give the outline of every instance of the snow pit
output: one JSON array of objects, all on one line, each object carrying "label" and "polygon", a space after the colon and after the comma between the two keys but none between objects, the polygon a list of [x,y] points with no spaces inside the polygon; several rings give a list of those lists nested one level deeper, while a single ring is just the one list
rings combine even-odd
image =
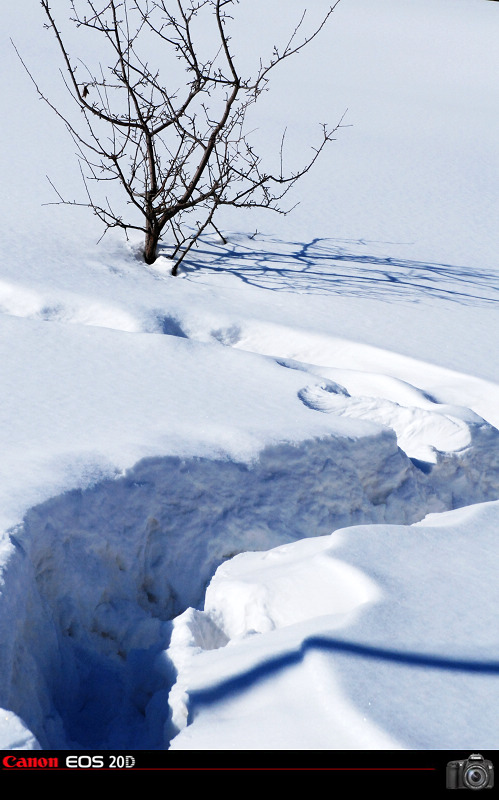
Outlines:
[{"label": "snow pit", "polygon": [[[144,459],[122,477],[104,480],[89,489],[69,491],[29,510],[22,525],[11,533],[11,556],[5,560],[3,603],[11,606],[2,616],[2,673],[8,677],[1,690],[0,706],[14,712],[28,727],[42,748],[133,749],[161,749],[167,747],[170,735],[168,695],[177,674],[168,653],[173,619],[188,609],[202,609],[205,589],[218,566],[240,552],[264,550],[296,540],[328,534],[340,527],[364,523],[415,522],[428,513],[484,499],[498,491],[498,470],[487,469],[488,485],[480,487],[474,449],[448,454],[426,476],[397,445],[395,432],[381,428],[356,439],[332,435],[295,444],[270,445],[251,463],[220,459],[167,457]],[[215,623],[204,620],[200,636],[205,650],[223,646],[228,639]],[[489,426],[481,435],[494,436],[496,430]]]}]

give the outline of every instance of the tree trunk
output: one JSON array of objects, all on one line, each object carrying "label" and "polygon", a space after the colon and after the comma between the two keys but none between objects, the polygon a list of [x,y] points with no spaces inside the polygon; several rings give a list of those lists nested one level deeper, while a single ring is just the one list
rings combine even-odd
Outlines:
[{"label": "tree trunk", "polygon": [[148,230],[146,234],[143,254],[144,260],[147,264],[153,264],[157,257],[157,248],[160,236],[160,232],[153,228]]}]

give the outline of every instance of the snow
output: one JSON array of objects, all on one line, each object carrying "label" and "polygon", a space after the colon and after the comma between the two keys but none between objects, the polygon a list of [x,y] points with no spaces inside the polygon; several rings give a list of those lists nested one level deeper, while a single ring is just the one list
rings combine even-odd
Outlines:
[{"label": "snow", "polygon": [[[318,164],[293,191],[300,204],[287,218],[227,211],[218,222],[229,243],[208,234],[173,279],[165,255],[149,268],[136,259],[137,244],[110,234],[100,242],[99,222],[82,211],[55,205],[45,174],[72,196],[82,192],[68,133],[37,95],[10,45],[2,49],[2,104],[17,114],[4,120],[0,244],[0,432],[0,742],[2,749],[273,750],[496,750],[499,657],[496,627],[499,501],[499,281],[497,95],[499,7],[484,0],[352,0],[341,0],[329,25],[310,48],[285,65],[255,109],[256,140],[270,160],[278,151],[283,125],[288,125],[286,160],[298,164],[320,121],[337,122],[348,106],[343,127]],[[270,48],[302,14],[303,0],[257,1],[237,6],[235,29],[241,59],[252,60],[258,46]],[[28,18],[17,3],[4,9],[4,30],[57,101],[64,102],[54,43],[43,31],[41,9]],[[309,12],[314,19],[329,6],[321,0]],[[52,0],[53,13],[66,14],[64,0]]]},{"label": "snow", "polygon": [[[188,719],[193,720],[172,743],[173,749],[224,749],[234,732],[234,720],[247,709],[246,729],[241,739],[241,748],[260,749],[467,749],[478,741],[483,748],[493,748],[496,734],[494,694],[499,666],[494,621],[496,597],[497,551],[496,544],[497,502],[431,516],[413,526],[362,526],[344,529],[328,537],[297,542],[265,553],[242,554],[220,567],[207,593],[204,612],[231,639],[221,659],[218,650],[195,653],[196,633],[190,637],[191,659],[178,667],[188,689]],[[272,723],[293,683],[299,698],[298,709],[307,702],[316,722],[313,733],[299,722],[277,732]],[[255,714],[249,701],[254,689],[259,703],[270,702],[272,710]],[[193,625],[188,612],[176,619],[172,647],[178,630]]]}]

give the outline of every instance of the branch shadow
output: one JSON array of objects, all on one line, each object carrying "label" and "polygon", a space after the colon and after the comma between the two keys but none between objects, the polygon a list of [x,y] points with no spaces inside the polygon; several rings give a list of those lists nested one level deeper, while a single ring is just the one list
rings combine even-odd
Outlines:
[{"label": "branch shadow", "polygon": [[289,667],[301,663],[309,651],[315,651],[348,655],[368,660],[396,664],[409,667],[461,673],[498,676],[499,672],[499,661],[484,661],[456,658],[370,646],[359,643],[317,635],[313,635],[304,639],[298,648],[264,660],[245,671],[205,688],[189,692],[189,724],[200,708],[225,700],[241,692],[251,688],[263,680]]},{"label": "branch shadow", "polygon": [[312,294],[337,294],[378,299],[397,299],[417,302],[426,297],[439,298],[465,305],[486,305],[499,302],[499,272],[470,266],[416,260],[385,254],[388,246],[393,250],[393,243],[368,242],[364,240],[341,240],[317,237],[309,242],[288,242],[259,234],[252,236],[237,235],[225,245],[206,240],[200,242],[195,254],[185,260],[183,267],[184,275],[195,272],[208,273],[223,271],[237,277],[246,284],[276,291]]}]

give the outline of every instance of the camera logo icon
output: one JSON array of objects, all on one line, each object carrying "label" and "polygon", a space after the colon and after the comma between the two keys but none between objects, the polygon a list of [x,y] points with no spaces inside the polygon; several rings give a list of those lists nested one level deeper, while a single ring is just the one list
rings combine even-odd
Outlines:
[{"label": "camera logo icon", "polygon": [[446,775],[446,787],[449,789],[469,789],[473,790],[490,789],[494,787],[494,768],[491,761],[483,758],[481,754],[471,754],[466,760],[458,761],[452,761],[447,764]]}]

